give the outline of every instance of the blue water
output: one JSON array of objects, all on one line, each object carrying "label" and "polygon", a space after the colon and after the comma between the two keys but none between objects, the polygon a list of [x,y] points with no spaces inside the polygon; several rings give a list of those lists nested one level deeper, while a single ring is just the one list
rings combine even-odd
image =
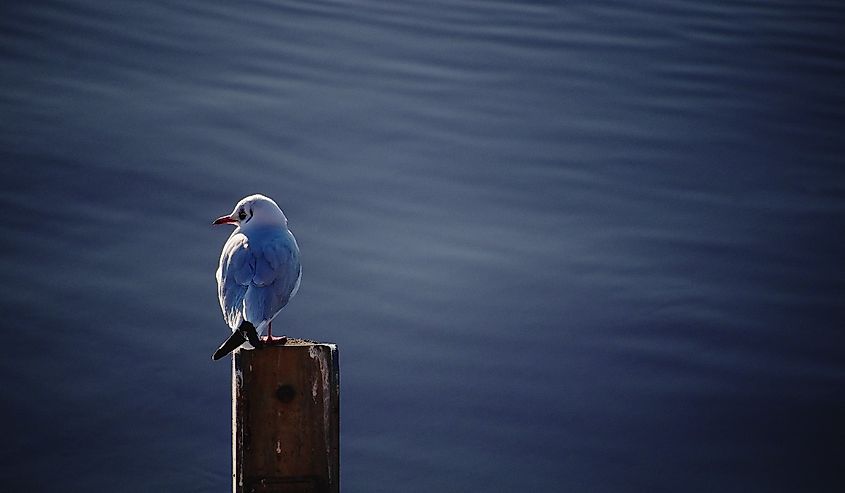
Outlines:
[{"label": "blue water", "polygon": [[0,479],[5,491],[208,492],[230,489],[230,366],[209,356],[228,333],[217,304],[213,272],[227,232],[208,225],[246,195],[260,191],[279,201],[302,248],[302,289],[274,326],[274,332],[338,343],[341,357],[342,488],[347,492],[583,491],[828,492],[845,491],[845,71],[845,6],[842,2],[604,1],[553,3],[455,1],[441,2],[86,2],[5,2],[0,9],[0,301],[3,340],[0,373],[4,434],[0,450]]}]

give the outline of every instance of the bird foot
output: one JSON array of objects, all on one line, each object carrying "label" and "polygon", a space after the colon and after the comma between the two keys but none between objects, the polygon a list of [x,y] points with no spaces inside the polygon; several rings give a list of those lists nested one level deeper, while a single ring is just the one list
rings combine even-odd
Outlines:
[{"label": "bird foot", "polygon": [[261,336],[261,340],[264,345],[273,345],[280,346],[285,345],[287,341],[287,337],[285,336],[278,337],[274,336]]}]

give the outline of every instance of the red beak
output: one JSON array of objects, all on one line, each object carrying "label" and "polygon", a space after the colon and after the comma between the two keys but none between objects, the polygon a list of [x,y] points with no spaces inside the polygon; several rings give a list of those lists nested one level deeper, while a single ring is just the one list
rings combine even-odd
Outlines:
[{"label": "red beak", "polygon": [[229,216],[222,216],[215,220],[212,224],[213,225],[230,224],[235,224],[238,222],[237,221]]}]

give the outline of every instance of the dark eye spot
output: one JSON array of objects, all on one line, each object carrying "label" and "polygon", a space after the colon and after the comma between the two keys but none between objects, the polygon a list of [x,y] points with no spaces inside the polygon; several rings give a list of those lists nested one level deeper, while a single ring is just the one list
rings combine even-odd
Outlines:
[{"label": "dark eye spot", "polygon": [[241,209],[238,214],[239,220],[241,220],[241,221],[245,219],[247,215],[245,211],[242,209]]}]

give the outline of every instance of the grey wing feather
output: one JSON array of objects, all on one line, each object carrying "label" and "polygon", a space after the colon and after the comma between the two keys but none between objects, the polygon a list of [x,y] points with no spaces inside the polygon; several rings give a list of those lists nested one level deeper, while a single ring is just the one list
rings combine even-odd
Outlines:
[{"label": "grey wing feather", "polygon": [[246,236],[239,234],[233,234],[227,241],[222,251],[219,266],[216,273],[219,301],[226,322],[233,330],[240,326],[244,319],[243,308],[243,301],[247,291],[254,267],[254,259],[248,253],[248,242]]},{"label": "grey wing feather", "polygon": [[289,231],[279,231],[265,236],[254,244],[261,244],[262,248],[251,248],[249,238],[241,233],[232,234],[223,249],[217,274],[219,299],[224,316],[229,326],[235,330],[245,319],[258,327],[270,320],[286,305],[292,296],[301,272],[298,249],[295,240]]}]

